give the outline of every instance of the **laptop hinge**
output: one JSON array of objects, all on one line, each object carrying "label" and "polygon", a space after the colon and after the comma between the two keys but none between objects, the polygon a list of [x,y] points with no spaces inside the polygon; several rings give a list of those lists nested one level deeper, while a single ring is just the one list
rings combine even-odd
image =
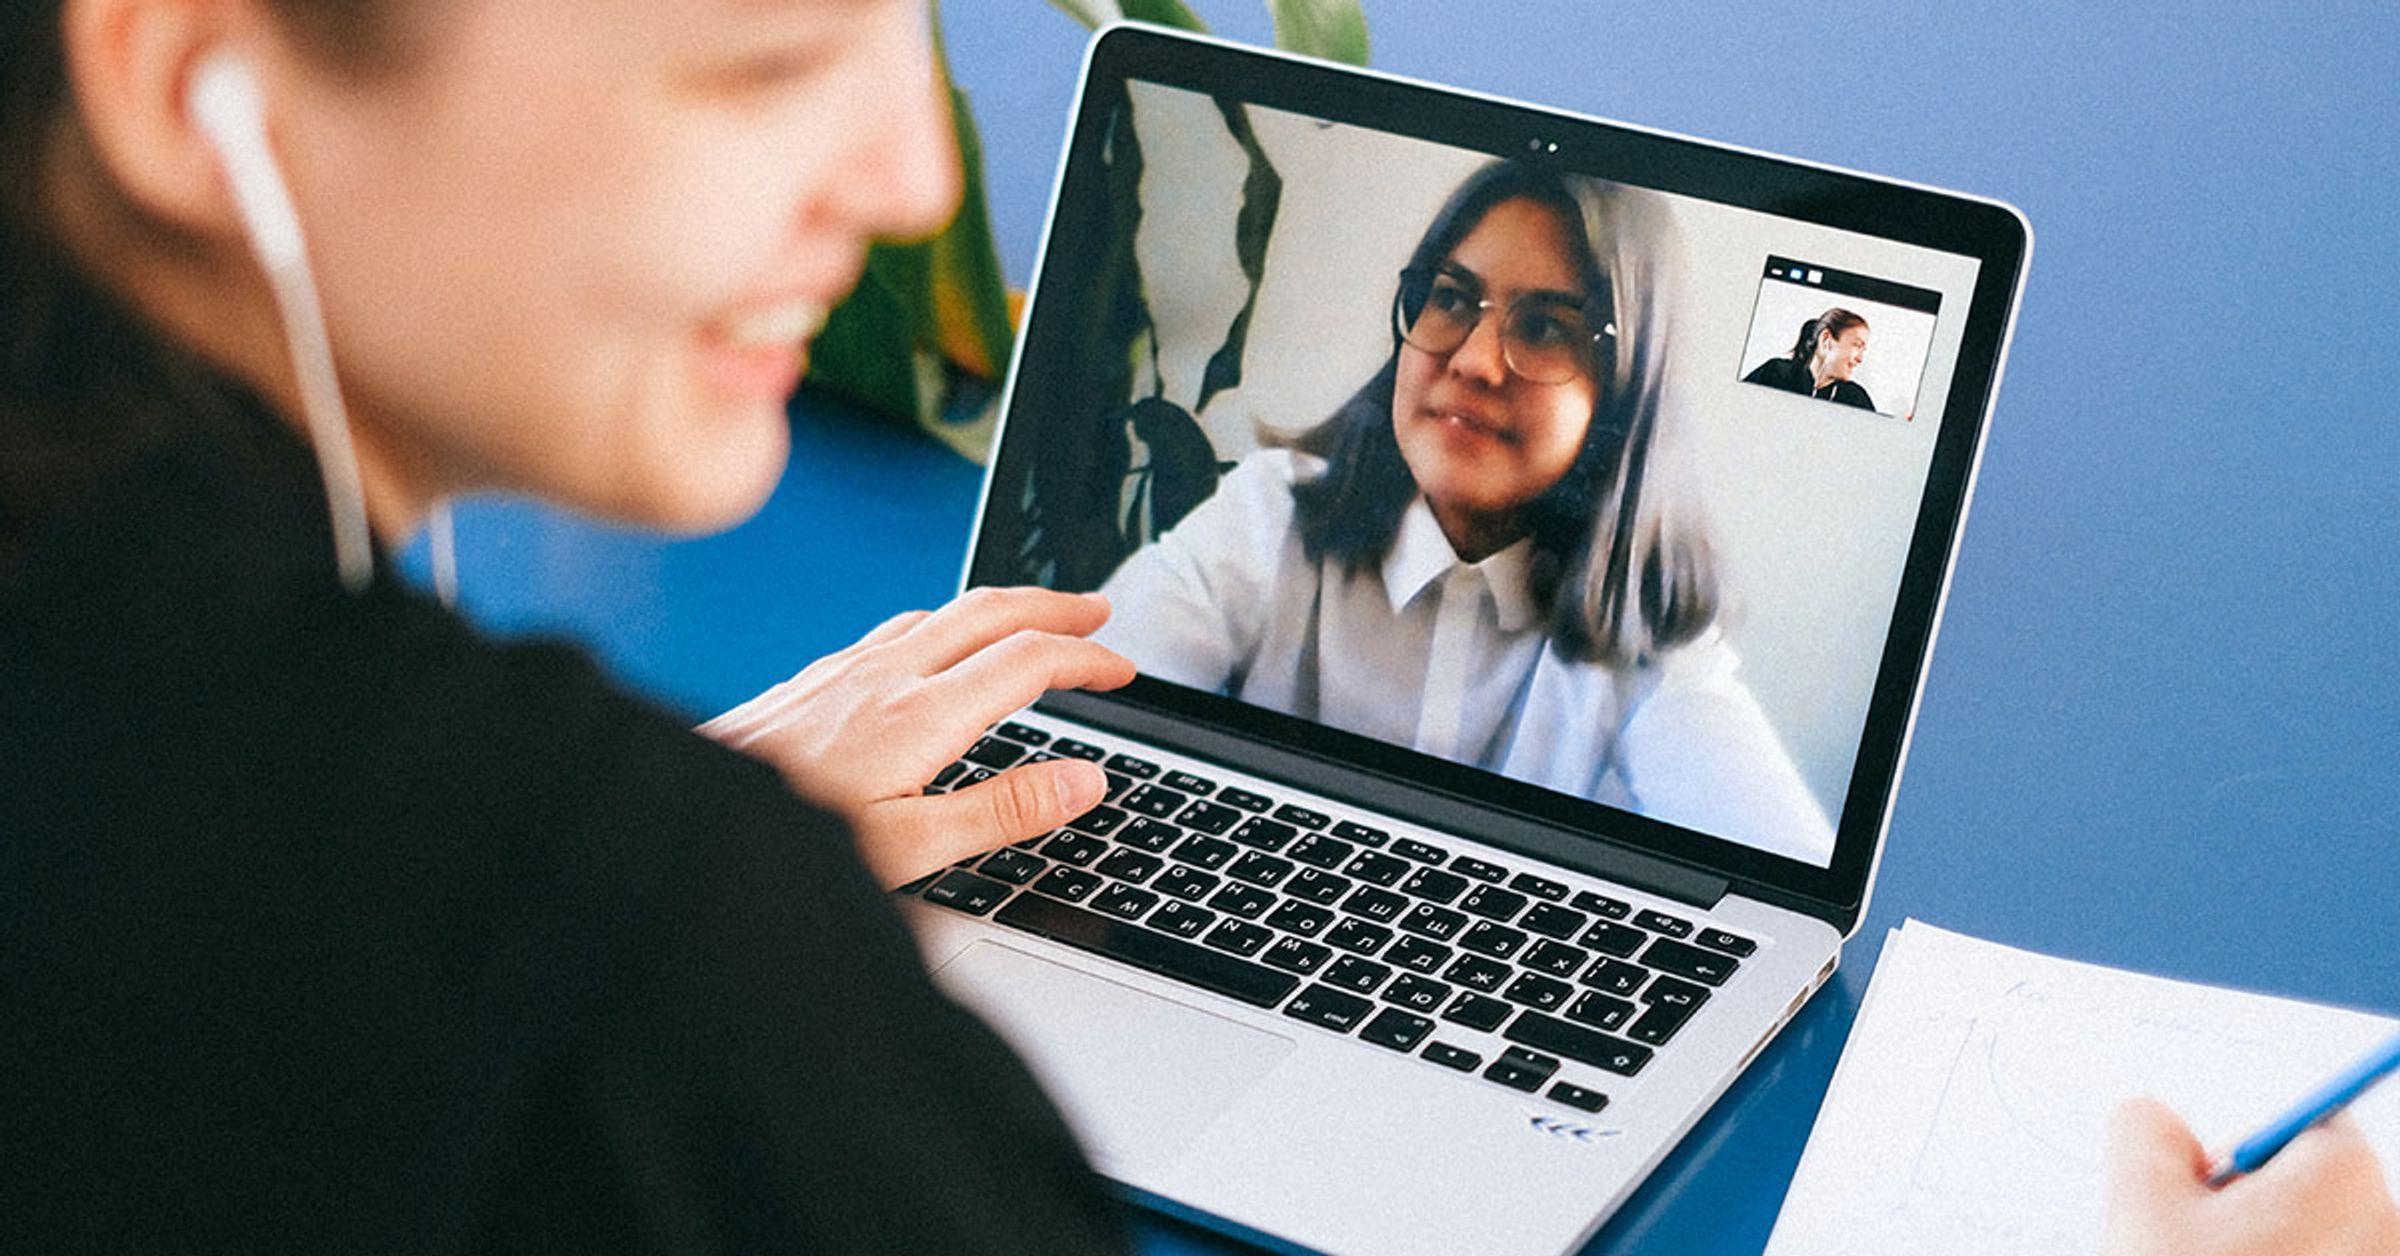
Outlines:
[{"label": "laptop hinge", "polygon": [[1053,693],[1036,704],[1037,709],[1304,789],[1436,831],[1455,834],[1703,909],[1713,909],[1729,890],[1728,878],[1533,819],[1330,760],[1299,753],[1126,703],[1079,693]]}]

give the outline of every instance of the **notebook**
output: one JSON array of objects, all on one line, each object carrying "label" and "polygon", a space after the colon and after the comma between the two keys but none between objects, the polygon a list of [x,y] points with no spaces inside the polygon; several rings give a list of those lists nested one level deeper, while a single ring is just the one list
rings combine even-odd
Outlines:
[{"label": "notebook", "polygon": [[939,981],[1009,1037],[1051,1089],[1101,1169],[1135,1197],[1270,1247],[1350,1253],[1561,1253],[1581,1244],[1830,974],[1867,901],[2028,249],[2022,218],[1993,202],[1342,67],[1125,25],[1090,47],[964,580],[1107,592],[1115,615],[1099,635],[1144,673],[1121,693],[1053,695],[990,731],[934,787],[957,790],[1041,757],[1087,757],[1108,771],[1108,801],[1071,825],[909,886],[906,906]]}]

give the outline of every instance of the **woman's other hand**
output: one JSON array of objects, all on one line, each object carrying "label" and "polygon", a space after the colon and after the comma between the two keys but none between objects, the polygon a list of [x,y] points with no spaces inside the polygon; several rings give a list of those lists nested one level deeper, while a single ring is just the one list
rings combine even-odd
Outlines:
[{"label": "woman's other hand", "polygon": [[940,769],[968,750],[988,726],[1053,689],[1111,689],[1127,683],[1135,673],[1133,663],[1087,638],[1110,614],[1104,598],[1028,588],[976,588],[936,612],[912,611],[887,621],[856,644],[819,661],[752,700],[700,726],[699,732],[775,765],[798,792],[848,815],[869,871],[887,887],[898,886],[965,856],[1046,832],[1100,803],[1106,784],[1097,764],[1065,759],[1014,767],[979,785],[947,794],[924,795],[922,789]]},{"label": "woman's other hand", "polygon": [[2122,1103],[2112,1116],[2108,1137],[2107,1215],[2100,1247],[2101,1256],[2395,1256],[2400,1253],[2400,1217],[2374,1152],[2353,1123],[2341,1117],[2303,1133],[2261,1169],[2215,1190],[2205,1185],[2209,1157],[2192,1132],[2171,1110],[2151,1099]]}]

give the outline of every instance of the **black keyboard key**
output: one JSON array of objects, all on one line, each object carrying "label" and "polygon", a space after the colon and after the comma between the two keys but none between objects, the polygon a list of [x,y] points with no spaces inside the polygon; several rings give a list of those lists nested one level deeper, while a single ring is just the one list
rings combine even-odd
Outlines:
[{"label": "black keyboard key", "polygon": [[1091,905],[1096,909],[1116,917],[1129,920],[1138,919],[1159,902],[1159,896],[1152,892],[1117,883],[1111,883],[1104,886],[1091,900]]},{"label": "black keyboard key", "polygon": [[1163,861],[1157,857],[1136,850],[1119,847],[1110,851],[1096,866],[1095,870],[1106,876],[1137,884],[1144,882],[1163,866]]},{"label": "black keyboard key", "polygon": [[1574,977],[1591,957],[1589,952],[1560,942],[1545,940],[1536,943],[1520,957],[1518,962],[1531,970],[1559,977]]},{"label": "black keyboard key", "polygon": [[1368,850],[1362,851],[1343,870],[1346,874],[1374,885],[1389,887],[1397,883],[1408,874],[1411,865],[1402,860],[1380,852]]},{"label": "black keyboard key", "polygon": [[995,852],[984,859],[979,869],[985,874],[1016,885],[1025,884],[1040,874],[1049,865],[1042,858],[1011,848]]},{"label": "black keyboard key", "polygon": [[1442,1014],[1442,1018],[1475,1030],[1490,1032],[1497,1029],[1514,1010],[1509,1004],[1483,994],[1465,991]]},{"label": "black keyboard key", "polygon": [[1650,975],[1647,971],[1629,962],[1604,957],[1596,961],[1579,980],[1581,984],[1614,996],[1629,997],[1639,990]]},{"label": "black keyboard key", "polygon": [[952,792],[962,791],[992,779],[996,774],[993,769],[978,766],[971,768],[952,782]]},{"label": "black keyboard key", "polygon": [[1371,847],[1381,847],[1391,839],[1387,831],[1344,820],[1335,822],[1331,830],[1334,836]]},{"label": "black keyboard key", "polygon": [[1624,1032],[1633,1041],[1655,1047],[1663,1045],[1682,1027],[1695,1009],[1691,1007],[1663,1003],[1651,1004]]},{"label": "black keyboard key", "polygon": [[1374,955],[1393,937],[1391,929],[1354,917],[1342,917],[1324,937],[1324,941],[1333,946],[1362,955]]},{"label": "black keyboard key", "polygon": [[1573,894],[1571,902],[1574,907],[1610,920],[1621,920],[1627,917],[1632,909],[1630,904],[1618,899],[1591,891],[1578,891]]},{"label": "black keyboard key", "polygon": [[1041,852],[1061,862],[1079,867],[1091,865],[1109,850],[1107,844],[1089,835],[1070,831],[1062,831],[1041,847]]},{"label": "black keyboard key", "polygon": [[945,789],[968,770],[963,762],[954,762],[941,769],[927,786],[927,792],[939,792]]},{"label": "black keyboard key", "polygon": [[1061,738],[1048,748],[1052,753],[1061,757],[1075,758],[1095,762],[1104,761],[1107,757],[1107,752],[1101,748],[1075,739]]},{"label": "black keyboard key", "polygon": [[1559,1062],[1555,1059],[1511,1047],[1482,1074],[1487,1078],[1511,1088],[1531,1093],[1539,1090],[1542,1084],[1555,1072]]},{"label": "black keyboard key", "polygon": [[1244,919],[1256,919],[1272,909],[1277,900],[1272,893],[1243,884],[1227,883],[1207,900],[1209,906]]},{"label": "black keyboard key", "polygon": [[1227,918],[1221,921],[1203,940],[1205,944],[1244,957],[1254,956],[1272,941],[1273,933],[1261,926],[1236,919]]},{"label": "black keyboard key", "polygon": [[1419,902],[1398,923],[1400,928],[1437,941],[1449,941],[1468,920],[1462,913]]},{"label": "black keyboard key", "polygon": [[1574,989],[1567,983],[1535,973],[1526,972],[1519,975],[1503,993],[1505,999],[1546,1011],[1555,1010],[1564,1004]]},{"label": "black keyboard key", "polygon": [[1315,904],[1328,906],[1337,903],[1352,889],[1353,883],[1343,877],[1315,868],[1302,868],[1284,888],[1286,894]]},{"label": "black keyboard key", "polygon": [[1589,919],[1585,914],[1553,903],[1545,903],[1536,906],[1517,923],[1533,932],[1562,940],[1574,937],[1583,930]]},{"label": "black keyboard key", "polygon": [[1149,780],[1158,776],[1160,769],[1157,764],[1121,753],[1109,757],[1106,761],[1106,767],[1122,774],[1144,780]]},{"label": "black keyboard key", "polygon": [[1640,958],[1640,962],[1653,968],[1711,986],[1721,986],[1738,966],[1739,961],[1730,956],[1662,938],[1653,942]]},{"label": "black keyboard key", "polygon": [[1747,958],[1756,952],[1756,942],[1720,929],[1702,928],[1694,939],[1700,945],[1739,958]]},{"label": "black keyboard key", "polygon": [[1504,1032],[1505,1038],[1545,1052],[1549,1052],[1618,1074],[1628,1076],[1638,1073],[1654,1054],[1650,1048],[1616,1039],[1581,1026],[1529,1010],[1520,1013]]},{"label": "black keyboard key", "polygon": [[1389,891],[1367,886],[1359,888],[1343,905],[1344,910],[1378,922],[1389,923],[1398,919],[1409,907],[1408,900]]},{"label": "black keyboard key", "polygon": [[1692,1010],[1708,999],[1710,993],[1706,988],[1668,976],[1661,976],[1652,982],[1649,988],[1642,993],[1639,1001],[1647,1005],[1669,1005]]},{"label": "black keyboard key", "polygon": [[1204,897],[1219,884],[1220,879],[1212,874],[1180,864],[1172,864],[1164,870],[1150,888],[1187,901],[1196,901]]},{"label": "black keyboard key", "polygon": [[1402,937],[1384,956],[1385,960],[1399,967],[1426,974],[1437,973],[1453,954],[1452,948],[1415,937]]},{"label": "black keyboard key", "polygon": [[1402,1052],[1412,1051],[1434,1028],[1433,1021],[1396,1008],[1384,1008],[1360,1031],[1360,1037],[1368,1042]]},{"label": "black keyboard key", "polygon": [[1104,770],[1104,800],[1115,801],[1132,789],[1136,783],[1135,779],[1116,772]]},{"label": "black keyboard key", "polygon": [[1284,1007],[1284,1014],[1344,1034],[1359,1025],[1374,1005],[1366,999],[1322,985],[1310,985]]},{"label": "black keyboard key", "polygon": [[1527,905],[1528,900],[1524,895],[1492,885],[1481,885],[1472,890],[1457,904],[1462,910],[1491,920],[1506,923]]},{"label": "black keyboard key", "polygon": [[1598,1113],[1608,1104],[1608,1097],[1602,1093],[1562,1081],[1553,1084],[1548,1092],[1548,1097],[1567,1105],[1587,1112]]},{"label": "black keyboard key", "polygon": [[1445,979],[1477,991],[1495,993],[1506,985],[1513,970],[1506,964],[1476,955],[1461,955],[1442,975]]},{"label": "black keyboard key", "polygon": [[1245,853],[1224,870],[1228,877],[1267,889],[1276,887],[1293,871],[1294,865],[1289,861],[1255,851]]},{"label": "black keyboard key", "polygon": [[1041,730],[1016,722],[1006,722],[999,725],[995,731],[999,735],[1024,745],[1037,747],[1046,745],[1051,739],[1051,735]]},{"label": "black keyboard key", "polygon": [[1448,852],[1443,849],[1415,839],[1400,839],[1392,844],[1391,851],[1404,858],[1428,864],[1438,865],[1447,862]]},{"label": "black keyboard key", "polygon": [[1594,991],[1585,991],[1566,1009],[1565,1014],[1569,1019],[1596,1029],[1611,1032],[1621,1031],[1632,1018],[1636,1009],[1633,1003]]},{"label": "black keyboard key", "polygon": [[1290,933],[1312,937],[1324,929],[1335,918],[1328,909],[1311,904],[1287,899],[1278,906],[1266,919],[1268,926]]},{"label": "black keyboard key", "polygon": [[1326,946],[1293,937],[1280,937],[1262,958],[1267,964],[1303,975],[1314,974],[1333,954]]},{"label": "black keyboard key", "polygon": [[1512,957],[1527,941],[1527,935],[1519,930],[1485,920],[1478,920],[1471,923],[1456,943],[1460,948],[1502,960]]},{"label": "black keyboard key", "polygon": [[1206,795],[1214,792],[1217,783],[1207,779],[1184,771],[1170,771],[1161,781],[1167,788],[1193,795]]},{"label": "black keyboard key", "polygon": [[1474,1052],[1446,1043],[1436,1041],[1426,1047],[1421,1057],[1436,1064],[1464,1072],[1472,1072],[1482,1064],[1481,1056]]},{"label": "black keyboard key", "polygon": [[1384,965],[1352,956],[1344,956],[1335,960],[1322,979],[1328,984],[1362,994],[1371,994],[1391,976],[1391,969]]},{"label": "black keyboard key", "polygon": [[1087,834],[1098,836],[1106,836],[1120,828],[1129,818],[1126,812],[1110,806],[1101,805],[1068,822],[1068,827]]},{"label": "black keyboard key", "polygon": [[1209,870],[1219,869],[1236,855],[1238,849],[1227,842],[1210,837],[1195,835],[1170,852],[1169,858]]},{"label": "black keyboard key", "polygon": [[1142,816],[1131,821],[1116,836],[1116,842],[1152,853],[1163,853],[1184,837],[1183,831],[1173,825]]},{"label": "black keyboard key", "polygon": [[1520,872],[1509,881],[1510,886],[1534,896],[1556,902],[1563,901],[1568,897],[1569,887],[1560,882],[1528,872]]},{"label": "black keyboard key", "polygon": [[1010,742],[986,736],[977,742],[965,752],[964,758],[975,764],[997,770],[1005,769],[1014,765],[1027,754],[1025,748]]},{"label": "black keyboard key", "polygon": [[1498,865],[1465,855],[1460,855],[1450,862],[1451,870],[1473,879],[1493,883],[1501,882],[1506,876],[1506,870]]},{"label": "black keyboard key", "polygon": [[1469,883],[1462,877],[1430,867],[1421,867],[1416,870],[1400,888],[1403,894],[1435,903],[1447,904],[1458,898],[1467,888]]},{"label": "black keyboard key", "polygon": [[1252,817],[1235,828],[1230,835],[1232,839],[1263,851],[1279,852],[1299,833],[1293,826],[1261,817]]},{"label": "black keyboard key", "polygon": [[1196,831],[1221,836],[1232,828],[1242,818],[1242,813],[1230,807],[1204,800],[1194,802],[1175,818],[1178,823]]},{"label": "black keyboard key", "polygon": [[971,914],[982,914],[990,911],[1014,891],[1009,884],[969,872],[953,870],[944,874],[922,893],[925,900]]},{"label": "black keyboard key", "polygon": [[1130,811],[1154,818],[1165,819],[1173,816],[1184,807],[1189,800],[1187,795],[1157,785],[1145,784],[1134,789],[1121,800],[1121,805]]},{"label": "black keyboard key", "polygon": [[1635,914],[1634,923],[1644,928],[1671,938],[1681,939],[1689,936],[1694,930],[1693,924],[1689,921],[1652,910],[1645,909]]},{"label": "black keyboard key", "polygon": [[1148,923],[1153,928],[1162,930],[1183,938],[1196,939],[1206,932],[1217,918],[1215,913],[1180,900],[1170,900],[1153,915]]},{"label": "black keyboard key", "polygon": [[1035,896],[1021,894],[1000,910],[995,921],[1149,970],[1256,1006],[1272,1008],[1300,984],[1292,977],[1139,926]]},{"label": "black keyboard key", "polygon": [[1272,800],[1262,795],[1236,787],[1227,786],[1217,796],[1220,801],[1230,806],[1254,813],[1266,812],[1273,804]]},{"label": "black keyboard key", "polygon": [[1595,923],[1578,939],[1578,945],[1622,958],[1632,955],[1647,939],[1647,935],[1631,926],[1603,920]]},{"label": "black keyboard key", "polygon": [[1358,849],[1350,843],[1321,834],[1312,834],[1305,836],[1287,852],[1294,859],[1321,869],[1331,870],[1340,868]]},{"label": "black keyboard key", "polygon": [[1070,901],[1080,901],[1102,884],[1102,879],[1089,871],[1061,865],[1055,867],[1033,883],[1031,888],[1036,891]]},{"label": "black keyboard key", "polygon": [[1384,1000],[1420,1013],[1430,1013],[1436,1010],[1452,992],[1452,987],[1444,983],[1413,974],[1403,972],[1382,994]]},{"label": "black keyboard key", "polygon": [[1275,808],[1273,814],[1276,818],[1304,829],[1324,829],[1330,822],[1330,816],[1309,808],[1287,803]]}]

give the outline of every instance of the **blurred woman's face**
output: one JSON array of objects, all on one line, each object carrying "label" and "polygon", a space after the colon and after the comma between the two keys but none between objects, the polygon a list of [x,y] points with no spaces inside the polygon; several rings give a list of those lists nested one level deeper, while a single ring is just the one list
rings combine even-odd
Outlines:
[{"label": "blurred woman's face", "polygon": [[1850,380],[1861,363],[1867,350],[1868,330],[1864,324],[1856,324],[1846,329],[1837,337],[1820,336],[1820,375],[1829,380]]},{"label": "blurred woman's face", "polygon": [[438,6],[428,40],[395,74],[361,76],[293,57],[268,104],[311,247],[361,454],[422,498],[487,487],[529,491],[607,516],[671,527],[719,527],[747,517],[774,487],[789,445],[783,406],[801,372],[809,340],[858,275],[870,237],[927,233],[945,221],[958,196],[947,111],[934,78],[921,0],[475,0]]},{"label": "blurred woman's face", "polygon": [[1576,305],[1586,297],[1567,226],[1555,209],[1535,201],[1514,198],[1493,206],[1445,260],[1443,271],[1470,283],[1491,305],[1462,344],[1448,354],[1429,353],[1404,343],[1398,352],[1392,418],[1397,443],[1417,485],[1461,557],[1476,561],[1521,536],[1520,509],[1556,483],[1574,463],[1584,441],[1597,398],[1588,370],[1562,383],[1535,383],[1512,372],[1504,358],[1500,335],[1503,311],[1526,294],[1560,294]]}]

